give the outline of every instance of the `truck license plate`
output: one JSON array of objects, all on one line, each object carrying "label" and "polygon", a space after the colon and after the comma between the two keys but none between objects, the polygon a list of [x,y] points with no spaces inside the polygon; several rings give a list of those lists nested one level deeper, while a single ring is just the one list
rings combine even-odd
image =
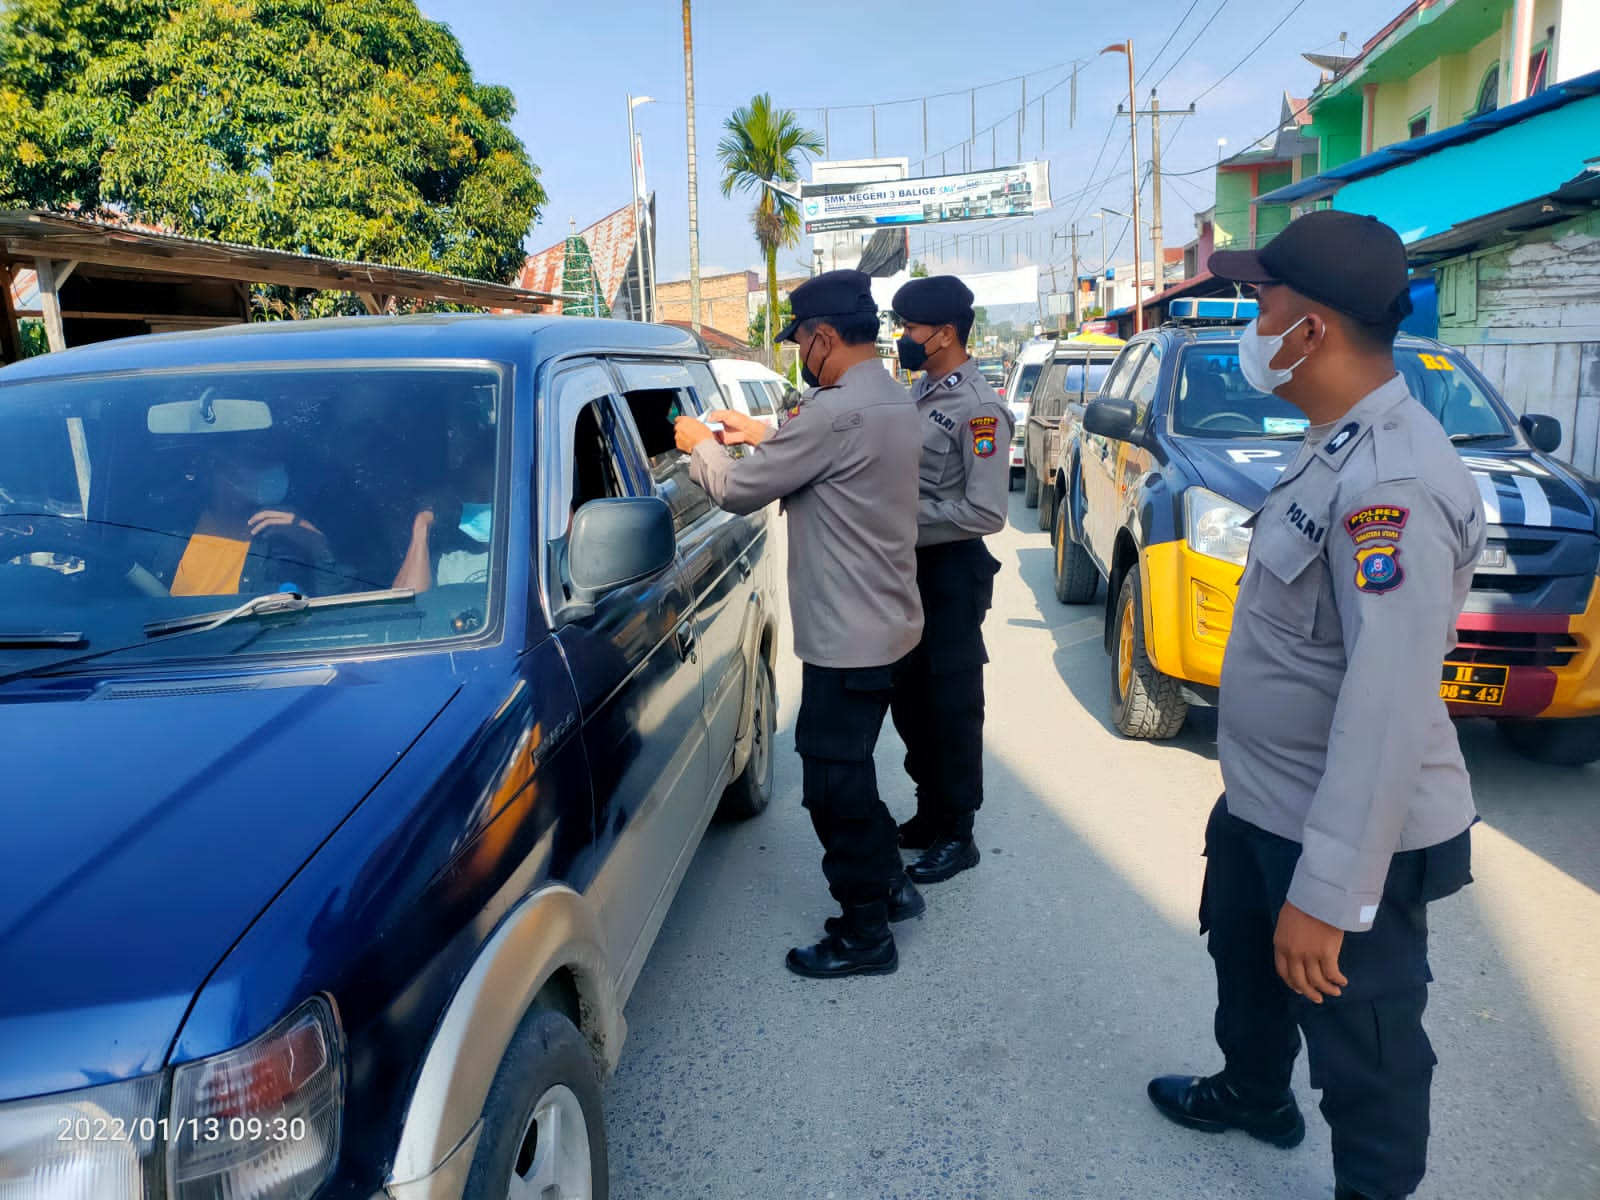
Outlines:
[{"label": "truck license plate", "polygon": [[1442,699],[1453,703],[1489,706],[1500,706],[1504,701],[1508,671],[1507,667],[1446,662],[1443,666],[1440,694]]}]

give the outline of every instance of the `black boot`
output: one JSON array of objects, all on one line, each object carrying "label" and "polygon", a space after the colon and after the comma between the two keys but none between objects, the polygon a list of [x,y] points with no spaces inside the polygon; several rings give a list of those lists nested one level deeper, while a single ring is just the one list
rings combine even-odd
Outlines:
[{"label": "black boot", "polygon": [[898,961],[896,947],[889,927],[887,902],[881,900],[870,904],[845,906],[843,920],[847,927],[838,934],[830,933],[814,946],[790,949],[785,963],[792,972],[811,978],[835,978],[858,974],[890,974],[897,969]]},{"label": "black boot", "polygon": [[[926,901],[903,870],[890,885],[888,901],[888,922],[899,923],[921,916],[926,911]],[[843,915],[827,918],[824,927],[826,934],[837,936],[846,931],[847,925]]]},{"label": "black boot", "polygon": [[1299,1145],[1305,1135],[1305,1124],[1292,1093],[1268,1104],[1256,1104],[1245,1101],[1222,1074],[1210,1077],[1166,1076],[1152,1080],[1148,1086],[1149,1097],[1161,1113],[1176,1123],[1204,1132],[1219,1133],[1231,1129],[1239,1129],[1262,1141],[1286,1149]]},{"label": "black boot", "polygon": [[975,843],[970,836],[963,838],[947,837],[933,843],[919,859],[908,868],[907,873],[914,882],[922,884],[941,882],[978,865],[981,855]]},{"label": "black boot", "polygon": [[940,824],[935,818],[919,810],[911,819],[898,826],[898,844],[904,850],[923,851],[941,839]]}]

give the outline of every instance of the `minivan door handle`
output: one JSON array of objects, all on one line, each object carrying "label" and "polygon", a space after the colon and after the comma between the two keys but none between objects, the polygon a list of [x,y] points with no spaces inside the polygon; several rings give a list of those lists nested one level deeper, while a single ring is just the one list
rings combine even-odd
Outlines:
[{"label": "minivan door handle", "polygon": [[742,580],[747,580],[751,577],[753,569],[747,556],[741,555],[737,561],[737,566]]},{"label": "minivan door handle", "polygon": [[691,621],[687,620],[676,629],[674,636],[680,659],[690,662],[697,662],[697,638]]}]

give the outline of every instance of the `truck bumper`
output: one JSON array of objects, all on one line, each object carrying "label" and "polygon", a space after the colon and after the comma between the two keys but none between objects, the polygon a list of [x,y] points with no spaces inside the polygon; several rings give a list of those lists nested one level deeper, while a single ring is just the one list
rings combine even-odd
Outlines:
[{"label": "truck bumper", "polygon": [[1506,679],[1499,703],[1464,702],[1447,698],[1447,707],[1453,716],[1559,719],[1600,715],[1600,582],[1596,580],[1582,614],[1495,613],[1463,613],[1458,624],[1459,645],[1447,661],[1477,667],[1504,668]]},{"label": "truck bumper", "polygon": [[1223,657],[1233,618],[1234,604],[1242,567],[1193,552],[1183,540],[1147,545],[1142,554],[1147,651],[1154,665],[1165,674],[1209,689],[1219,686]]}]

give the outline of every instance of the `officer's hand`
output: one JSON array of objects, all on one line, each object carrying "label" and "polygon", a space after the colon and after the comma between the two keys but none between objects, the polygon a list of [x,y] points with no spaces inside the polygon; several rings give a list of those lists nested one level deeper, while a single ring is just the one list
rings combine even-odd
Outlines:
[{"label": "officer's hand", "polygon": [[747,444],[752,445],[758,444],[768,432],[768,427],[749,415],[733,410],[713,410],[706,414],[707,419],[722,424],[724,433],[722,440],[725,445]]},{"label": "officer's hand", "polygon": [[676,447],[685,454],[692,453],[698,445],[715,437],[713,433],[702,421],[690,416],[679,416],[674,423]]},{"label": "officer's hand", "polygon": [[1273,938],[1277,973],[1292,990],[1315,1003],[1321,1004],[1325,996],[1337,997],[1348,981],[1339,969],[1338,960],[1345,931],[1307,914],[1290,903],[1284,903]]}]

